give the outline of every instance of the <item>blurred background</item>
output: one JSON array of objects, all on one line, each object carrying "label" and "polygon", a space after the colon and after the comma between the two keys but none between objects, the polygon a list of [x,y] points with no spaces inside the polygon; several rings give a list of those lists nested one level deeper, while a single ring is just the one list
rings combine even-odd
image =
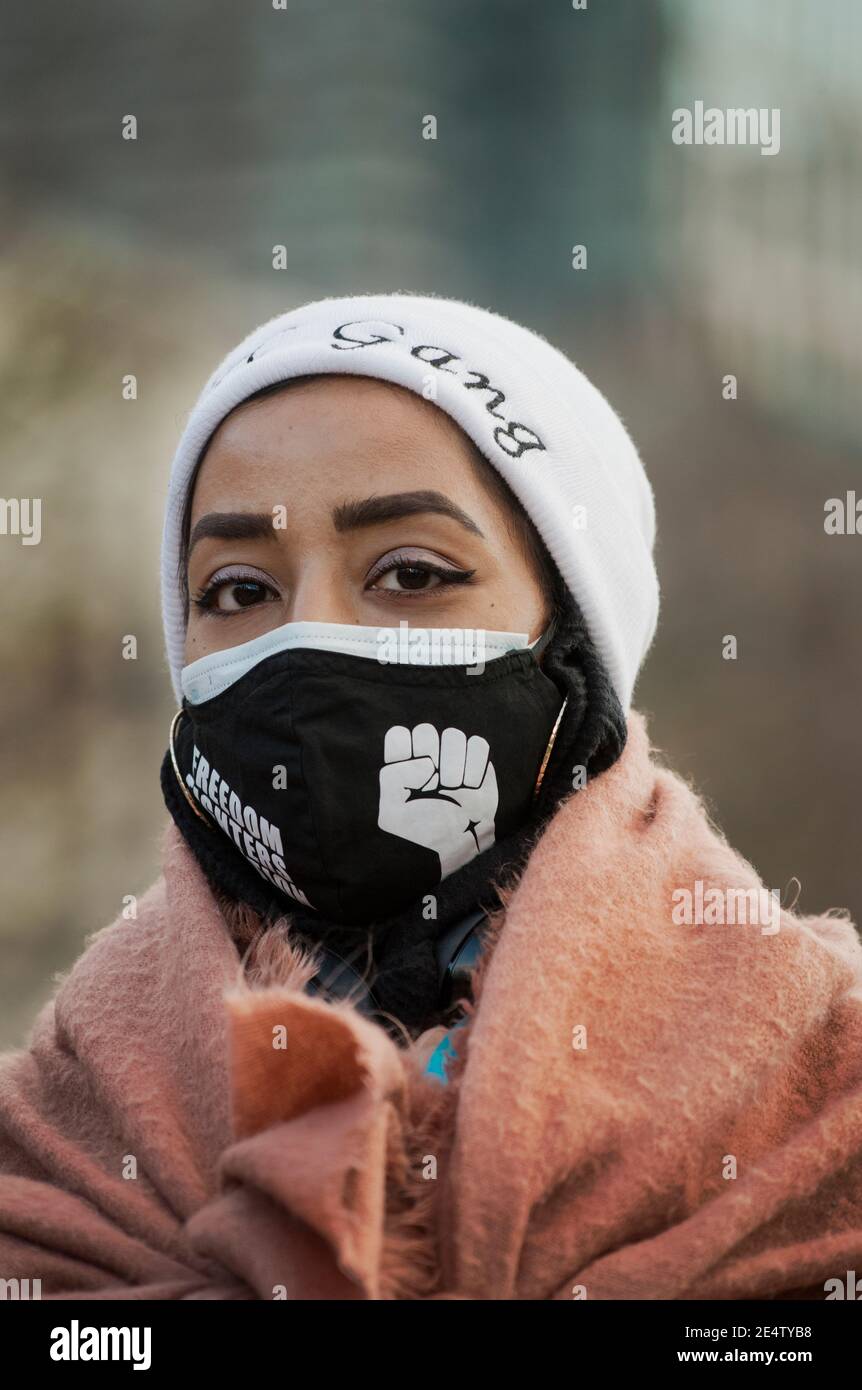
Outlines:
[{"label": "blurred background", "polygon": [[[3,781],[0,875],[0,1047],[21,1045],[39,1006],[96,931],[157,876],[164,811],[157,777],[174,706],[162,653],[157,562],[166,473],[187,412],[222,355],[262,320],[320,295],[405,289],[459,296],[522,320],[568,352],[613,402],[638,444],[656,493],[663,616],[635,696],[666,759],[702,791],[714,818],[770,885],[807,912],[844,907],[862,922],[859,834],[862,536],[825,533],[824,503],[862,488],[859,424],[862,303],[862,5],[841,0],[589,0],[585,11],[559,0],[296,0],[148,2],[35,0],[4,8],[0,54],[0,449],[3,497],[42,497],[42,543],[0,534]],[[766,158],[757,147],[679,146],[671,142],[672,112],[702,100],[706,106],[780,108],[780,152]],[[138,118],[137,141],[120,138],[126,115]],[[587,269],[572,269],[572,246],[587,247]],[[125,375],[137,376],[138,399],[121,398]],[[287,269],[272,269],[273,246],[287,246]],[[137,636],[138,660],[122,659],[125,636]],[[437,140],[421,138],[425,116],[437,117]],[[725,636],[737,637],[737,660],[722,659]],[[728,373],[738,378],[737,399],[722,394]]]}]

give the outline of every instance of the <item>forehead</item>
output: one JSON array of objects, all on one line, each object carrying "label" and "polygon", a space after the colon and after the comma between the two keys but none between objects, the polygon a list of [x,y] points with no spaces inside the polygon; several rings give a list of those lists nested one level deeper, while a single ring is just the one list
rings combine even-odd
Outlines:
[{"label": "forehead", "polygon": [[364,492],[402,487],[431,486],[433,482],[473,494],[476,481],[469,464],[474,447],[456,423],[442,410],[413,391],[375,378],[326,375],[290,384],[271,395],[240,405],[223,421],[212,438],[198,472],[192,510],[204,510],[215,495],[248,496],[257,485],[265,489],[290,481],[292,487],[330,492],[334,488],[364,484]]}]

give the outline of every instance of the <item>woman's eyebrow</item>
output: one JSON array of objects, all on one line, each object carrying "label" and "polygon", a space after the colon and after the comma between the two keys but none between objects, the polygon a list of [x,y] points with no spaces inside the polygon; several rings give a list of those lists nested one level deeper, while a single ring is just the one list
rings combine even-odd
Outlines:
[{"label": "woman's eyebrow", "polygon": [[234,540],[241,539],[265,539],[273,537],[273,517],[271,513],[223,512],[211,512],[200,518],[192,530],[189,545],[189,553],[198,541],[205,538],[214,538]]},{"label": "woman's eyebrow", "polygon": [[433,490],[420,490],[372,497],[342,503],[333,509],[332,516],[335,529],[340,532],[421,513],[433,513],[449,516],[469,531],[481,537],[483,533],[478,526],[462,509],[441,493]]}]

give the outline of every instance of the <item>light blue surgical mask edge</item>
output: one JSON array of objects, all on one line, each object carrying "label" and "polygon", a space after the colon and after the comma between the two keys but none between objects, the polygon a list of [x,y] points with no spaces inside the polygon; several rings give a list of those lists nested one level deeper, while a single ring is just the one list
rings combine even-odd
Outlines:
[{"label": "light blue surgical mask edge", "polygon": [[[374,651],[346,652],[364,659],[380,663],[380,632],[386,630],[379,627],[318,623],[288,623],[241,644],[206,655],[184,667],[181,674],[181,690],[190,704],[202,704],[222,693],[266,657],[291,649],[340,650],[352,646],[374,647]],[[484,655],[492,659],[512,651],[532,648],[542,640],[541,636],[532,643],[528,642],[528,633],[502,632],[464,628],[416,628],[432,638],[435,633],[483,632]],[[404,664],[451,665],[473,664],[456,661],[419,663],[412,661]]]}]

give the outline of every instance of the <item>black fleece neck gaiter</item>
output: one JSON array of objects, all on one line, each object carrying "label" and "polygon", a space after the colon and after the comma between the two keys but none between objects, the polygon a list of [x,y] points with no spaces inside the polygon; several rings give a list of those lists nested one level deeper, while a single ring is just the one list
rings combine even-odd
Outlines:
[{"label": "black fleece neck gaiter", "polygon": [[[380,862],[386,881],[369,894],[360,859],[336,890],[328,890],[324,863],[310,891],[277,888],[250,863],[246,852],[215,825],[212,815],[198,815],[177,780],[169,749],[163,762],[161,780],[166,805],[212,887],[233,901],[251,906],[266,926],[287,914],[294,935],[344,958],[365,975],[380,1015],[392,1015],[413,1035],[441,1020],[435,943],[442,932],[474,908],[494,909],[498,890],[520,873],[539,834],[556,807],[587,778],[597,775],[616,760],[625,742],[625,718],[573,600],[568,595],[544,654],[536,692],[528,696],[532,732],[505,727],[522,693],[507,705],[505,682],[491,688],[498,713],[493,716],[494,728],[507,734],[509,766],[522,775],[508,778],[505,802],[490,844],[478,839],[467,860],[431,882],[426,876],[431,861],[427,851],[395,840],[396,856]],[[191,786],[205,740],[205,720],[177,743],[178,767]],[[409,679],[440,684],[433,696],[458,702],[458,673],[413,668]],[[530,800],[537,765],[563,699],[565,704],[538,794]],[[503,659],[506,680],[523,681],[532,662],[522,652]],[[293,653],[297,675],[325,681],[333,675],[312,661],[303,673],[303,653]],[[467,822],[474,836],[482,836],[481,808]],[[376,689],[381,698],[391,688],[384,679]],[[350,797],[350,787],[342,787],[339,794]],[[365,722],[375,722],[369,706]],[[329,775],[322,761],[319,775]],[[383,710],[381,728],[389,721]]]}]

